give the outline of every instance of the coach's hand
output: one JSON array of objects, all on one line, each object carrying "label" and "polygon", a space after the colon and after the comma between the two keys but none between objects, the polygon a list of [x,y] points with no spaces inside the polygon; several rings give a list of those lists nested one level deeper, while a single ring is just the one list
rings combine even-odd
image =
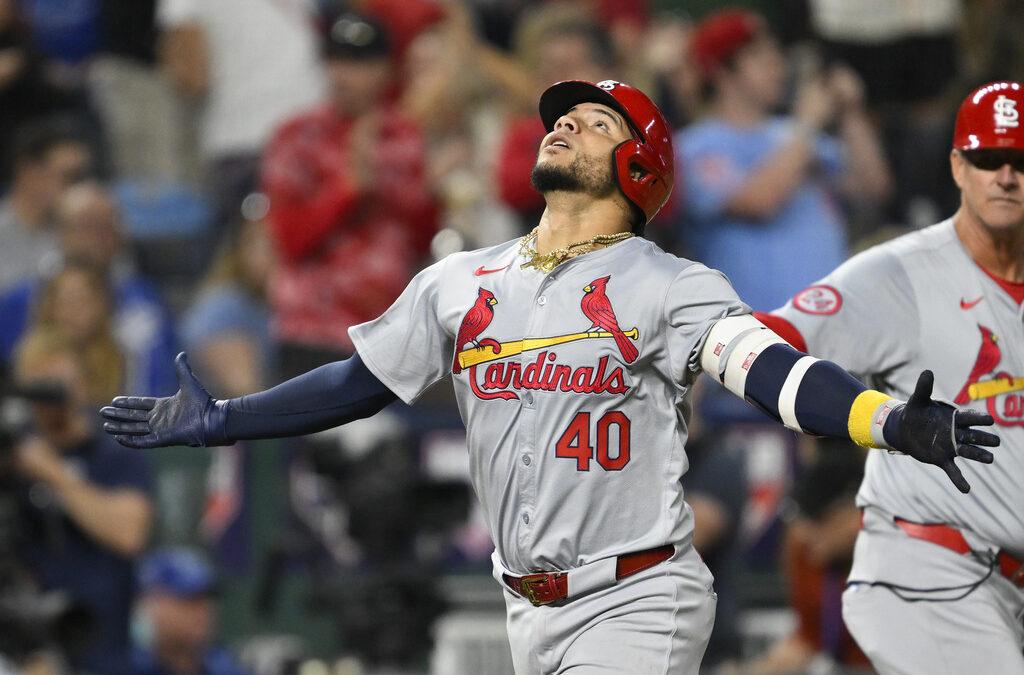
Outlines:
[{"label": "coach's hand", "polygon": [[914,392],[908,401],[894,410],[885,426],[885,437],[895,449],[923,462],[936,465],[943,469],[957,488],[963,493],[968,493],[971,488],[953,459],[958,456],[984,463],[993,463],[993,453],[978,446],[998,447],[1000,440],[998,436],[972,427],[977,426],[991,426],[994,422],[990,415],[968,410],[961,410],[951,405],[931,399],[934,378],[932,371],[926,370],[921,373]]},{"label": "coach's hand", "polygon": [[107,420],[103,425],[104,430],[115,438],[122,445],[133,448],[149,448],[180,445],[196,447],[231,444],[225,437],[226,402],[214,400],[196,378],[189,367],[185,353],[181,352],[174,361],[180,390],[174,396],[161,398],[126,396],[115,397],[110,405],[101,409],[101,415]]}]

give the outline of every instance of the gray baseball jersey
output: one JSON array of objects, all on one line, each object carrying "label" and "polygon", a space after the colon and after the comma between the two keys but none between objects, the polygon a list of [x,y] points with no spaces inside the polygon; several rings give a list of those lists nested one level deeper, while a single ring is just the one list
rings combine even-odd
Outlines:
[{"label": "gray baseball jersey", "polygon": [[700,368],[699,352],[709,328],[722,317],[750,312],[721,273],[666,253],[645,239],[630,240],[564,262],[549,273],[523,267],[518,241],[449,256],[419,273],[391,308],[376,320],[351,328],[349,333],[368,368],[405,402],[413,402],[429,385],[451,374],[467,434],[472,482],[482,506],[500,564],[513,573],[570,568],[619,554],[687,541],[692,531],[692,513],[684,501],[679,479],[685,471],[689,390]]},{"label": "gray baseball jersey", "polygon": [[1018,556],[1024,554],[1024,502],[1021,481],[1024,474],[1024,340],[1022,308],[970,258],[956,234],[951,219],[858,254],[821,281],[798,294],[777,313],[794,325],[805,338],[809,354],[836,361],[876,388],[904,401],[910,396],[921,370],[930,369],[935,373],[934,397],[993,415],[1002,441],[993,464],[957,462],[973,489],[968,496],[958,493],[941,470],[904,456],[878,452],[869,452],[865,478],[858,496],[859,506],[875,506],[909,521],[952,524],[980,536],[988,544],[1009,550]]}]

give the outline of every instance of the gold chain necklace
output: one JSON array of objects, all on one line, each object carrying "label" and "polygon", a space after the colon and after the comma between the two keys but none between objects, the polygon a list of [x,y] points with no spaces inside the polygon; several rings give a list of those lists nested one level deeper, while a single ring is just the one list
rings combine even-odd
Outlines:
[{"label": "gold chain necklace", "polygon": [[609,235],[605,234],[597,235],[587,240],[571,243],[542,255],[536,251],[536,242],[539,226],[520,239],[520,254],[527,258],[527,262],[521,264],[522,268],[533,267],[547,274],[564,261],[595,250],[599,245],[611,245],[635,236],[633,232],[623,232]]}]

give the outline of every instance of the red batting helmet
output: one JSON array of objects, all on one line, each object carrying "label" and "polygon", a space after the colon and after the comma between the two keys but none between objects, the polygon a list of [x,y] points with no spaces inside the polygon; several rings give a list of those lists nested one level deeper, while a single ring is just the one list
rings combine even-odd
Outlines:
[{"label": "red batting helmet", "polygon": [[988,83],[976,89],[962,102],[957,115],[953,141],[953,149],[966,150],[1001,148],[1024,150],[1024,126],[1020,117],[1024,110],[1024,84],[1007,81]]},{"label": "red batting helmet", "polygon": [[[613,80],[606,80],[596,83],[577,80],[559,82],[551,86],[542,94],[539,104],[540,116],[547,130],[552,131],[557,120],[575,105],[586,102],[603,104],[619,112],[630,125],[634,137],[619,144],[613,151],[613,168],[615,179],[626,199],[642,212],[647,224],[667,202],[673,188],[674,160],[670,127],[656,105],[641,91],[629,85]],[[634,172],[641,174],[634,178]]]}]

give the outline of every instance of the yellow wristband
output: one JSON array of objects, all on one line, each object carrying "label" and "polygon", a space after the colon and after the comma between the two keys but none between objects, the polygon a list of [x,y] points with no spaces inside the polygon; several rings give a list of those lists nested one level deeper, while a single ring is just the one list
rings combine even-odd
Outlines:
[{"label": "yellow wristband", "polygon": [[881,405],[889,401],[892,397],[875,390],[865,390],[858,395],[851,407],[848,419],[848,430],[850,438],[858,445],[870,448],[879,447],[873,438],[871,431],[876,412]]}]

